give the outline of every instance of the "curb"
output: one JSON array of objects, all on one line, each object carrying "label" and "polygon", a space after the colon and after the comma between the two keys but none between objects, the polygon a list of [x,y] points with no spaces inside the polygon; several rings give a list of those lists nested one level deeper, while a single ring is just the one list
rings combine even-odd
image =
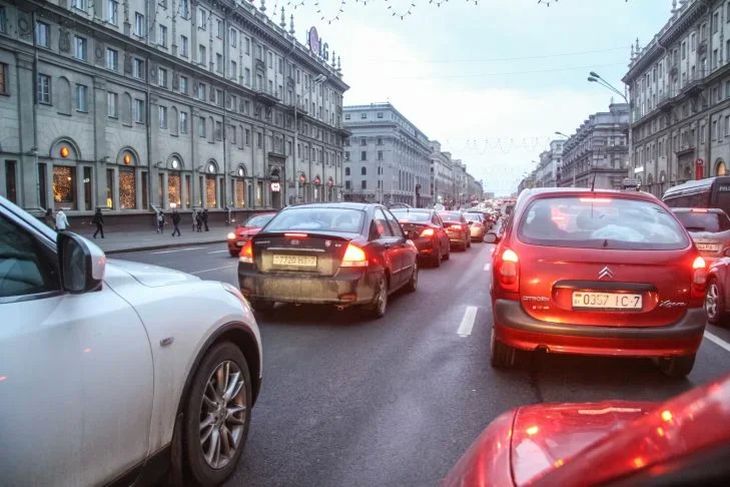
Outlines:
[{"label": "curb", "polygon": [[138,252],[145,251],[179,247],[183,247],[199,245],[206,245],[216,243],[226,244],[226,239],[215,239],[213,240],[191,242],[170,242],[166,244],[154,244],[122,248],[118,248],[107,250],[102,249],[106,255],[118,254],[119,253]]}]

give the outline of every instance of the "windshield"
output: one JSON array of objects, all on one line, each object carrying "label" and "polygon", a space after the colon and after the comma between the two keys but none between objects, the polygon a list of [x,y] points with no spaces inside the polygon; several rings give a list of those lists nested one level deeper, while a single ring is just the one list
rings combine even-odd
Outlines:
[{"label": "windshield", "polygon": [[518,233],[520,239],[526,243],[566,247],[620,249],[632,250],[643,249],[665,250],[685,248],[689,243],[680,225],[669,213],[657,204],[638,200],[584,197],[540,198],[531,204],[520,221]]},{"label": "windshield", "polygon": [[443,221],[459,222],[462,221],[462,214],[459,212],[440,212],[439,214]]},{"label": "windshield", "polygon": [[427,222],[431,220],[431,215],[429,212],[406,210],[401,209],[397,210],[390,210],[393,214],[399,221],[406,222]]},{"label": "windshield", "polygon": [[246,224],[247,227],[262,227],[266,225],[274,216],[274,214],[270,214],[266,215],[261,215],[255,216],[248,220]]},{"label": "windshield", "polygon": [[682,211],[675,214],[684,227],[691,232],[720,232],[730,230],[730,220],[725,213],[711,212]]},{"label": "windshield", "polygon": [[301,208],[291,208],[281,212],[274,217],[267,227],[267,231],[307,230],[324,232],[331,231],[335,232],[360,233],[363,227],[364,213],[358,210],[339,208],[303,207]]},{"label": "windshield", "polygon": [[481,215],[473,213],[467,213],[464,215],[467,221],[474,222],[479,222],[483,221],[483,219]]}]

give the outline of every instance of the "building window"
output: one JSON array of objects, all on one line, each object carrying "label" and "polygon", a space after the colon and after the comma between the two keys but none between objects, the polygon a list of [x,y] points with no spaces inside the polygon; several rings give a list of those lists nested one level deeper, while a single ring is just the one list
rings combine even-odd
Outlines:
[{"label": "building window", "polygon": [[107,21],[112,24],[117,25],[118,23],[118,0],[107,0]]},{"label": "building window", "polygon": [[367,168],[363,166],[362,168],[361,166],[361,175],[363,175],[363,176],[367,175]]},{"label": "building window", "polygon": [[250,146],[250,131],[249,129],[245,129],[245,144],[246,146]]},{"label": "building window", "polygon": [[230,46],[235,48],[237,45],[238,32],[235,28],[231,28],[230,31]]},{"label": "building window", "polygon": [[81,84],[76,84],[76,94],[75,98],[76,106],[76,110],[80,112],[88,112],[88,86]]},{"label": "building window", "polygon": [[198,18],[199,22],[198,25],[200,29],[205,30],[206,30],[207,26],[207,12],[201,8],[200,10],[199,8],[199,14]]},{"label": "building window", "polygon": [[198,57],[198,61],[201,65],[206,63],[206,48],[203,44],[199,45]]},{"label": "building window", "polygon": [[719,12],[715,12],[713,15],[712,19],[711,28],[713,34],[717,33],[719,28]]},{"label": "building window", "polygon": [[363,138],[362,136],[360,144],[362,146],[366,146],[367,144],[367,140],[364,136]]},{"label": "building window", "polygon": [[84,37],[74,36],[74,58],[85,61],[87,58],[87,41]]},{"label": "building window", "polygon": [[230,77],[237,78],[237,64],[236,62],[232,60],[230,64]]},{"label": "building window", "polygon": [[350,159],[350,153],[349,151],[345,151],[345,161],[349,161]]},{"label": "building window", "polygon": [[378,146],[382,146],[383,144],[383,139],[380,137],[378,137],[377,140],[377,144]]},{"label": "building window", "polygon": [[164,48],[167,48],[167,27],[159,23],[158,28],[158,45]]},{"label": "building window", "polygon": [[250,55],[250,38],[246,37],[245,38],[245,53],[246,55]]},{"label": "building window", "polygon": [[118,53],[115,49],[107,48],[106,53],[106,65],[107,69],[116,71],[118,68]]},{"label": "building window", "polygon": [[245,68],[244,71],[244,83],[246,86],[250,86],[251,82],[251,72],[249,68]]},{"label": "building window", "polygon": [[348,167],[346,168],[345,169],[345,176],[350,176],[351,172],[351,171],[349,167]]},{"label": "building window", "polygon": [[179,132],[182,134],[187,134],[188,132],[188,116],[187,112],[180,111],[179,116]]},{"label": "building window", "polygon": [[351,118],[351,114],[347,113],[345,115],[345,120],[350,120]]},{"label": "building window", "polygon": [[6,9],[4,6],[0,6],[0,33],[6,33],[7,31],[7,22]]},{"label": "building window", "polygon": [[144,37],[146,33],[146,27],[144,15],[138,12],[135,12],[134,34],[139,37]]},{"label": "building window", "polygon": [[215,126],[214,138],[219,141],[222,140],[222,122],[218,121],[215,121],[214,127]]},{"label": "building window", "polygon": [[189,54],[189,42],[187,37],[181,34],[180,39],[180,55],[187,58]]},{"label": "building window", "polygon": [[382,112],[378,112],[377,114],[377,118],[380,119],[384,118],[383,117],[383,113]]},{"label": "building window", "polygon": [[367,159],[367,152],[365,151],[361,151],[361,161],[366,161]]},{"label": "building window", "polygon": [[346,182],[345,180],[345,189],[350,190],[351,188],[351,181],[347,180]]},{"label": "building window", "polygon": [[81,10],[86,10],[87,8],[87,0],[72,0],[71,3],[71,7]]},{"label": "building window", "polygon": [[367,188],[367,180],[362,180],[361,183],[361,188],[362,190],[366,190]]},{"label": "building window", "polygon": [[184,94],[188,94],[188,78],[185,76],[180,76],[179,79],[179,91]]},{"label": "building window", "polygon": [[159,125],[161,129],[167,129],[168,127],[167,107],[163,106],[158,106],[159,112]]},{"label": "building window", "polygon": [[0,94],[5,94],[5,95],[9,94],[8,87],[9,83],[8,82],[8,65],[4,63],[0,63]]},{"label": "building window", "polygon": [[118,93],[107,92],[107,113],[108,117],[113,118],[118,118]]},{"label": "building window", "polygon": [[50,47],[50,28],[49,24],[37,20],[36,25],[36,45],[48,48]]},{"label": "building window", "polygon": [[132,65],[132,74],[134,78],[140,79],[144,79],[144,60],[137,58],[133,58]]},{"label": "building window", "polygon": [[383,151],[377,151],[377,159],[378,161],[382,161],[383,159]]},{"label": "building window", "polygon": [[187,19],[189,18],[190,12],[190,7],[189,0],[180,0],[179,3],[179,11],[182,18]]},{"label": "building window", "polygon": [[51,103],[51,77],[40,73],[38,76],[37,97],[39,103],[47,104]]},{"label": "building window", "polygon": [[55,209],[76,209],[76,188],[75,167],[54,165],[53,170],[53,178],[52,189]]},{"label": "building window", "polygon": [[361,119],[365,119],[367,118],[367,114],[366,112],[362,112],[361,115]]},{"label": "building window", "polygon": [[159,67],[161,68],[158,68],[158,86],[165,87],[167,87],[167,70],[164,68]]},{"label": "building window", "polygon": [[261,133],[262,132],[257,132],[256,135],[256,147],[258,148],[262,148],[263,146],[263,137]]},{"label": "building window", "polygon": [[216,53],[216,71],[221,74],[223,74],[223,58],[222,54]]},{"label": "building window", "polygon": [[134,122],[140,123],[144,123],[145,109],[145,104],[144,100],[139,99],[135,99],[133,105],[133,118]]},{"label": "building window", "polygon": [[206,86],[204,83],[200,82],[197,87],[197,95],[198,99],[205,101],[206,99]]},{"label": "building window", "polygon": [[199,117],[198,122],[198,133],[199,137],[203,138],[206,137],[206,122],[205,117]]},{"label": "building window", "polygon": [[219,89],[216,89],[215,94],[215,103],[219,106],[223,106],[224,97],[223,95],[223,91]]}]

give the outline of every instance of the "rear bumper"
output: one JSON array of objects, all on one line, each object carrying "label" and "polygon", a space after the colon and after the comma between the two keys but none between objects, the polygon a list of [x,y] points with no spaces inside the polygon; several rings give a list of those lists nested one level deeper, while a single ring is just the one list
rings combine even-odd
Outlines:
[{"label": "rear bumper", "polygon": [[251,270],[239,268],[238,274],[239,280],[239,286],[243,295],[251,299],[285,303],[350,305],[355,304],[365,304],[373,301],[377,279],[382,273],[358,269],[352,269],[342,270],[333,276],[294,275],[290,273],[270,273],[264,274]]},{"label": "rear bumper", "polygon": [[424,256],[430,256],[434,253],[435,249],[434,242],[429,238],[425,238],[421,239],[417,239],[413,241],[418,251],[418,255],[423,257]]},{"label": "rear bumper", "polygon": [[504,343],[515,348],[532,351],[538,348],[547,348],[548,352],[593,355],[646,357],[687,355],[695,353],[701,342],[706,322],[705,314],[703,308],[689,308],[680,320],[668,326],[656,327],[606,327],[548,322],[537,320],[528,315],[517,301],[497,299],[493,304],[495,338]]}]

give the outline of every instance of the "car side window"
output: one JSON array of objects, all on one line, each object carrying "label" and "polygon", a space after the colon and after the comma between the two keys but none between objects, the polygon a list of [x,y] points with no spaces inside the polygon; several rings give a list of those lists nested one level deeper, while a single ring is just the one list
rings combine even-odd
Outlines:
[{"label": "car side window", "polygon": [[51,253],[42,246],[29,232],[12,222],[4,216],[0,215],[0,298],[15,297],[61,290],[55,264],[53,263]]},{"label": "car side window", "polygon": [[387,210],[384,212],[387,220],[390,224],[392,230],[392,234],[397,237],[405,238],[401,227],[399,221],[390,213],[391,212]]},{"label": "car side window", "polygon": [[373,224],[373,238],[392,237],[393,233],[388,223],[386,216],[380,208],[377,208],[374,213]]},{"label": "car side window", "polygon": [[432,223],[435,225],[439,226],[443,226],[438,215],[434,214],[432,217]]}]

